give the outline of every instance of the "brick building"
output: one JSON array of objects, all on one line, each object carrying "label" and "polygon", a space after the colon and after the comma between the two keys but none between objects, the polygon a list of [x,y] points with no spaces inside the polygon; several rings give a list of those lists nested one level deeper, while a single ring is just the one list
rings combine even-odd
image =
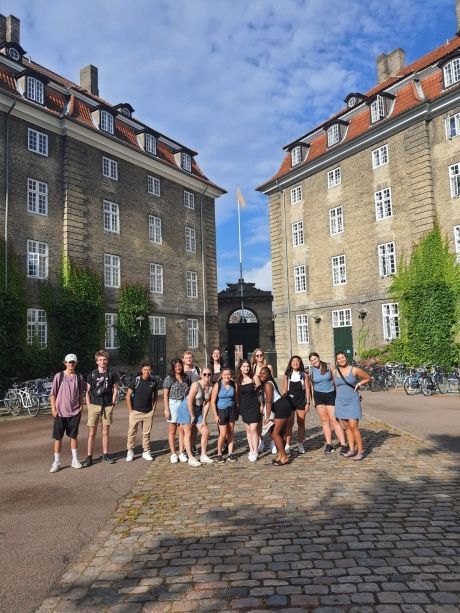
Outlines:
[{"label": "brick building", "polygon": [[117,299],[124,283],[142,283],[150,289],[151,306],[150,327],[152,338],[151,351],[157,361],[157,371],[161,372],[166,360],[188,348],[193,349],[201,362],[207,347],[218,342],[215,219],[215,199],[226,192],[206,177],[195,160],[196,153],[137,119],[130,103],[111,104],[99,97],[97,68],[89,66],[81,70],[79,86],[30,60],[20,44],[20,23],[17,18],[0,16],[0,189],[4,197],[0,202],[0,223],[7,239],[27,272],[29,340],[36,334],[43,346],[47,341],[47,319],[38,302],[38,285],[42,279],[56,280],[63,253],[74,262],[99,272],[104,280],[107,307],[106,320],[106,348],[117,349]]},{"label": "brick building", "polygon": [[[409,255],[414,244],[433,227],[436,217],[448,238],[453,252],[460,253],[460,41],[458,35],[406,67],[402,48],[377,57],[378,84],[366,93],[349,92],[345,99],[345,107],[325,122],[284,147],[286,154],[278,172],[257,189],[268,196],[271,236],[275,329],[279,364],[284,364],[289,355],[297,353],[304,356],[314,349],[330,361],[336,350],[346,350],[351,357],[368,348],[381,346],[399,335],[398,304],[391,302],[386,291],[401,258]],[[457,0],[457,14],[460,28],[460,4]]]}]

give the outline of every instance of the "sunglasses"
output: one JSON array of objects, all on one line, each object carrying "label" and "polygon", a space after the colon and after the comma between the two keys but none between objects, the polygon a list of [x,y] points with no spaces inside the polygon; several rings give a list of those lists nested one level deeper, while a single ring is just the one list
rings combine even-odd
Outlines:
[{"label": "sunglasses", "polygon": [[255,354],[255,357],[262,357],[265,355],[261,353],[258,354]]},{"label": "sunglasses", "polygon": [[211,376],[211,373],[202,373],[202,376],[209,377]]},{"label": "sunglasses", "polygon": [[76,361],[72,360],[66,362],[69,364],[76,364]]}]

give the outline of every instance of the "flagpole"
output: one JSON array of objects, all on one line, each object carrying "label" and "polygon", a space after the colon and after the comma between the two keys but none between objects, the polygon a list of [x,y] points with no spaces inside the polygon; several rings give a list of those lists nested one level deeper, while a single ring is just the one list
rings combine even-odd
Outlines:
[{"label": "flagpole", "polygon": [[239,253],[240,275],[240,285],[241,307],[241,323],[244,323],[244,307],[243,286],[243,278],[242,255],[241,229],[240,210],[240,201],[238,197],[237,198],[238,222]]}]

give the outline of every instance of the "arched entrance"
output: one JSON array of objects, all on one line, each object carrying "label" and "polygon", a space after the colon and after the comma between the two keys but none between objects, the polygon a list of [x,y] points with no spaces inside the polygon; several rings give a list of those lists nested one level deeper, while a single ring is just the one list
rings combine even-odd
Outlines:
[{"label": "arched entrance", "polygon": [[239,348],[241,346],[243,358],[247,358],[248,353],[252,352],[255,348],[259,346],[259,322],[257,316],[251,309],[246,308],[242,309],[240,308],[233,311],[229,316],[227,325],[228,337],[228,343],[227,352],[229,365],[235,369],[235,347]]}]

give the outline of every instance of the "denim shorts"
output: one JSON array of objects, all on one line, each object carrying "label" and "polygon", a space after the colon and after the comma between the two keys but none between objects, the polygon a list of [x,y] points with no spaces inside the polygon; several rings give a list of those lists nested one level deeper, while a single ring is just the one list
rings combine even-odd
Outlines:
[{"label": "denim shorts", "polygon": [[178,410],[181,403],[181,400],[169,399],[169,404],[170,412],[171,416],[169,420],[166,420],[170,423],[178,423]]}]

